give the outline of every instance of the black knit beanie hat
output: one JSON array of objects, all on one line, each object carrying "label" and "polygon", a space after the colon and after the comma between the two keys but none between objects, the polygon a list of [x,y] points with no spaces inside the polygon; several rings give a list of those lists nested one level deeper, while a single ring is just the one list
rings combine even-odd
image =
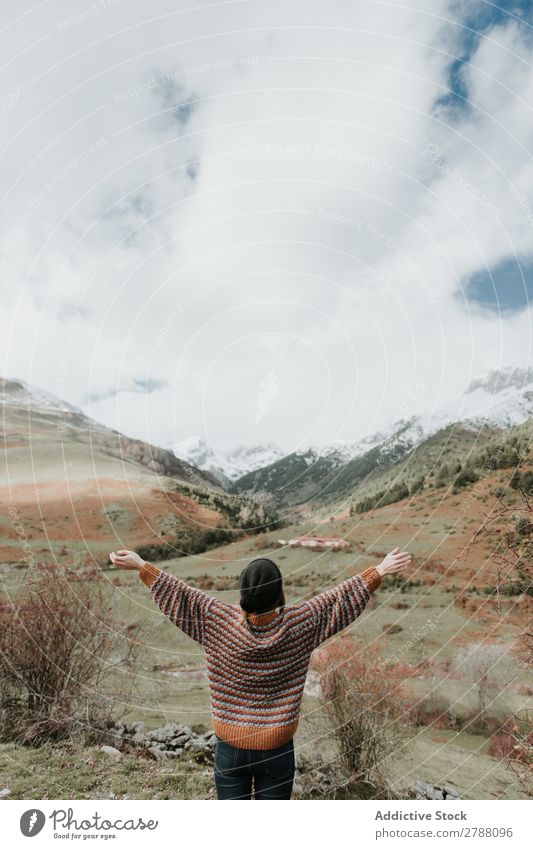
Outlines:
[{"label": "black knit beanie hat", "polygon": [[243,610],[248,613],[262,613],[273,609],[278,601],[282,588],[282,576],[278,565],[272,560],[268,558],[258,558],[251,561],[241,573],[239,582],[240,592],[240,604]]}]

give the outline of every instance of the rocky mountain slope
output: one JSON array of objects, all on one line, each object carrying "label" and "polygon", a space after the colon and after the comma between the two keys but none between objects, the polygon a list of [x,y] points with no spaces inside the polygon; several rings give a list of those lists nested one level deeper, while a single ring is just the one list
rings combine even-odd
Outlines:
[{"label": "rocky mountain slope", "polygon": [[179,532],[196,533],[227,523],[227,518],[211,506],[201,505],[194,498],[171,488],[174,482],[205,492],[221,491],[209,475],[178,459],[169,451],[125,436],[89,418],[79,409],[22,381],[2,379],[0,385],[1,436],[3,445],[3,473],[0,479],[0,558],[3,562],[24,564],[39,559],[70,557],[81,561],[95,557],[100,562],[105,562],[109,551],[117,548],[159,543],[175,538]]}]

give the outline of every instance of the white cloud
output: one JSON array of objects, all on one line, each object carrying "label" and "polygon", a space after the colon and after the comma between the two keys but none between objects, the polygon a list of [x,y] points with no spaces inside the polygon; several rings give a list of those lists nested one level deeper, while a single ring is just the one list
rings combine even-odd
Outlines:
[{"label": "white cloud", "polygon": [[[204,434],[218,450],[249,442],[276,441],[287,451],[306,443],[355,438],[396,418],[407,397],[415,412],[449,400],[481,371],[531,355],[531,310],[505,317],[467,309],[454,294],[470,274],[518,253],[522,261],[532,258],[531,224],[517,198],[533,195],[532,138],[532,45],[516,23],[489,29],[462,73],[471,105],[462,111],[437,106],[447,89],[450,63],[461,51],[461,27],[446,24],[452,5],[443,0],[414,9],[382,3],[226,3],[188,9],[166,0],[90,5],[75,12],[67,0],[38,8],[8,27],[0,35],[8,65],[0,82],[6,128],[0,166],[4,191],[0,205],[3,256],[1,329],[5,347],[3,371],[64,395],[99,419],[126,432],[166,446],[194,431]],[[260,418],[256,403],[263,380],[275,372],[277,389]],[[135,381],[159,381],[162,387],[144,396],[134,390]]]}]

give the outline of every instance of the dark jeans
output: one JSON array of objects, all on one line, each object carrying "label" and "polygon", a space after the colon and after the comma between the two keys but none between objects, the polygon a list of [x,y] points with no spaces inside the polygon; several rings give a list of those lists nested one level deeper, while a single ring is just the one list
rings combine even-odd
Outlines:
[{"label": "dark jeans", "polygon": [[251,800],[253,788],[255,800],[290,800],[295,768],[294,744],[292,739],[287,743],[274,749],[266,750],[245,749],[237,748],[223,741],[217,737],[214,772],[218,799],[234,799]]}]

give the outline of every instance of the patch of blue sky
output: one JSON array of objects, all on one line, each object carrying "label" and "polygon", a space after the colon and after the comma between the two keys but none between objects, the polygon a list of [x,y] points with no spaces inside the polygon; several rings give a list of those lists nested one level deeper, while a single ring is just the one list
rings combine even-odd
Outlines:
[{"label": "patch of blue sky", "polygon": [[533,262],[525,263],[519,263],[516,258],[506,260],[493,269],[477,272],[464,284],[461,296],[465,298],[467,302],[474,303],[491,312],[510,314],[526,308],[533,302]]},{"label": "patch of blue sky", "polygon": [[487,0],[480,0],[470,3],[458,3],[457,10],[456,26],[459,30],[457,55],[450,63],[448,74],[448,91],[435,102],[435,109],[443,108],[452,111],[467,109],[469,105],[467,88],[463,71],[476,49],[481,38],[494,27],[504,25],[511,22],[518,22],[528,29],[533,41],[533,0],[498,0],[498,2],[487,2]]}]

